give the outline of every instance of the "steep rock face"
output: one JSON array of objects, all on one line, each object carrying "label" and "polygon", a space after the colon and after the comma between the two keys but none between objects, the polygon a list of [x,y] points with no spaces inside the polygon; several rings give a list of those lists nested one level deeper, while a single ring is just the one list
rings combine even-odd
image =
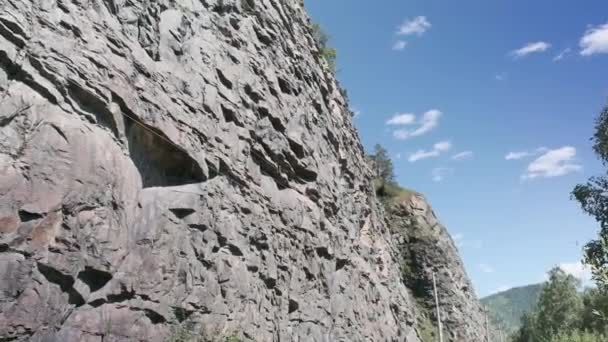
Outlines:
[{"label": "steep rock face", "polygon": [[215,342],[231,336],[250,341],[419,341],[417,302],[400,277],[401,256],[384,221],[370,185],[370,174],[343,95],[315,46],[301,1],[273,0],[128,0],[84,0],[28,1],[0,0],[0,280],[0,338],[19,341],[164,341],[186,336]]},{"label": "steep rock face", "polygon": [[[436,321],[436,311],[433,290],[433,272],[435,275],[445,341],[485,341],[485,316],[468,277],[455,245],[447,230],[438,221],[432,209],[423,196],[417,193],[412,193],[390,204],[387,209],[387,219],[403,259],[401,264],[404,282],[411,291],[420,309],[419,322]],[[436,334],[434,327],[430,333]]]},{"label": "steep rock face", "polygon": [[301,3],[285,1],[2,1],[0,8],[0,54],[2,86],[0,212],[0,274],[2,278],[0,304],[0,336],[33,341],[169,340],[175,327],[187,321],[194,334],[214,338],[233,335],[255,341],[417,340],[413,326],[415,309],[394,265],[397,261],[386,230],[377,218],[361,147],[339,88],[317,53]]}]

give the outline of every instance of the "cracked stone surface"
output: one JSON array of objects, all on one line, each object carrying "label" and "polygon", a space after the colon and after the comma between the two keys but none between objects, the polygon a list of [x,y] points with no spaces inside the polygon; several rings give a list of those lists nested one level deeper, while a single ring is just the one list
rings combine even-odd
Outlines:
[{"label": "cracked stone surface", "polygon": [[[169,341],[184,329],[201,340],[218,341],[233,335],[244,341],[420,341],[417,321],[422,309],[400,272],[403,250],[394,239],[372,190],[370,173],[342,91],[317,50],[302,1],[272,0],[0,0],[0,339],[11,341]],[[475,296],[457,299],[475,305]]]}]

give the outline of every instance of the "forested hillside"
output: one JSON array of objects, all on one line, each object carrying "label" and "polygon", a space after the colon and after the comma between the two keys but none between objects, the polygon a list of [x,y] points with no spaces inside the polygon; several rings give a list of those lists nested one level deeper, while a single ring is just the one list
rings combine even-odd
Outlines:
[{"label": "forested hillside", "polygon": [[509,289],[509,290],[491,295],[482,299],[482,303],[488,310],[492,321],[505,332],[510,334],[516,331],[520,326],[521,317],[527,312],[531,311],[535,306],[538,300],[542,288],[542,284],[534,284],[526,286]]}]

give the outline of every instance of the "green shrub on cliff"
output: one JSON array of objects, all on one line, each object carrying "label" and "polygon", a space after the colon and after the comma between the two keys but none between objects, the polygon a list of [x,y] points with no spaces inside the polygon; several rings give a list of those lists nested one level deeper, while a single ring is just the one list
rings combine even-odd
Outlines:
[{"label": "green shrub on cliff", "polygon": [[381,144],[376,144],[374,148],[374,152],[368,156],[369,161],[373,170],[375,177],[373,181],[373,185],[377,196],[386,204],[390,202],[407,200],[416,192],[402,187],[396,182],[393,163],[387,150]]},{"label": "green shrub on cliff", "polygon": [[328,34],[324,32],[324,31],[319,24],[316,23],[312,25],[312,31],[313,37],[318,47],[322,57],[326,60],[330,67],[333,72],[337,71],[336,70],[337,50],[329,45],[330,38]]}]

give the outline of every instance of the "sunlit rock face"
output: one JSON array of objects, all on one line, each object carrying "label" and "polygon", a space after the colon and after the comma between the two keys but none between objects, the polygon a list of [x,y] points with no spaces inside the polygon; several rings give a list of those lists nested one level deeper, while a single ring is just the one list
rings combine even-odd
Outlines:
[{"label": "sunlit rock face", "polygon": [[185,340],[298,341],[420,341],[419,316],[423,310],[402,276],[403,251],[393,237],[371,187],[371,175],[344,96],[316,45],[301,1],[273,0],[127,0],[0,0],[0,339],[16,341],[169,341],[186,336]]}]

